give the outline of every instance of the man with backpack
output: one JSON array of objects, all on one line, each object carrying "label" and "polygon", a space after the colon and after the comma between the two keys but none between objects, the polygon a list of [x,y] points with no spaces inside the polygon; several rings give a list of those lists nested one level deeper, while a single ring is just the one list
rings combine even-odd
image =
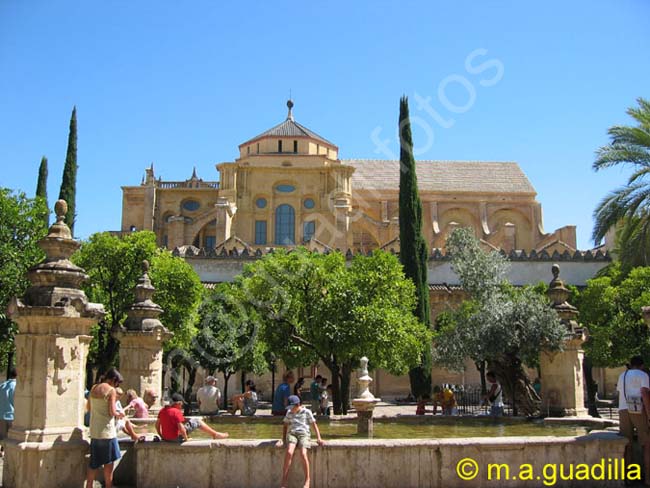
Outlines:
[{"label": "man with backpack", "polygon": [[619,376],[617,387],[619,395],[619,423],[620,434],[629,440],[625,450],[625,460],[628,465],[633,464],[633,455],[632,444],[635,430],[636,430],[639,442],[643,447],[645,479],[645,485],[650,487],[650,428],[648,424],[648,418],[650,418],[650,376],[643,370],[644,362],[640,356],[634,356],[630,361],[628,369]]}]

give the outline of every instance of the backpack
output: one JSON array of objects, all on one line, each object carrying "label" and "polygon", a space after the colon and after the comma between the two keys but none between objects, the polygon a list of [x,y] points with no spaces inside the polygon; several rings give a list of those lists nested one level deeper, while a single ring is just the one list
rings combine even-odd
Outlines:
[{"label": "backpack", "polygon": [[626,391],[626,376],[628,372],[627,370],[624,375],[623,384],[623,392],[628,408],[629,414],[638,415],[642,414],[644,410],[643,405],[642,397],[639,395],[635,395],[627,396]]}]

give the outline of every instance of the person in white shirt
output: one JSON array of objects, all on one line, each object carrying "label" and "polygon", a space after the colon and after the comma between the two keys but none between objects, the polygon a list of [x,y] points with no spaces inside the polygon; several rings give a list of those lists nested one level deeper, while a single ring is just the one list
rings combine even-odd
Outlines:
[{"label": "person in white shirt", "polygon": [[205,377],[205,384],[197,392],[197,399],[199,407],[199,412],[204,415],[215,415],[219,413],[219,406],[221,398],[221,391],[216,387],[217,379],[212,376]]},{"label": "person in white shirt", "polygon": [[635,356],[630,361],[629,369],[622,373],[619,377],[617,385],[617,390],[619,394],[619,424],[620,434],[629,439],[625,451],[625,462],[631,464],[633,461],[631,444],[634,437],[634,430],[636,429],[639,442],[642,446],[644,454],[645,482],[646,486],[650,485],[650,429],[648,422],[650,415],[650,378],[643,368],[644,362],[640,356]]}]

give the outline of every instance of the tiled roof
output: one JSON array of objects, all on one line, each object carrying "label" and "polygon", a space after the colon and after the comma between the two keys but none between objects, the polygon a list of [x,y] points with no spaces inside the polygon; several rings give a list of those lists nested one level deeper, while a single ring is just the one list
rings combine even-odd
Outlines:
[{"label": "tiled roof", "polygon": [[[517,163],[511,162],[491,162],[441,161],[424,160],[416,162],[419,191],[449,192],[511,193],[536,195],[536,191]],[[341,160],[342,163],[355,167],[352,179],[353,188],[357,190],[379,190],[392,189],[397,190],[399,186],[399,161],[391,160],[353,160]]]},{"label": "tiled roof", "polygon": [[242,146],[247,144],[255,140],[265,137],[308,137],[325,143],[331,146],[335,146],[333,143],[300,124],[291,118],[287,118],[285,121],[243,143]]}]

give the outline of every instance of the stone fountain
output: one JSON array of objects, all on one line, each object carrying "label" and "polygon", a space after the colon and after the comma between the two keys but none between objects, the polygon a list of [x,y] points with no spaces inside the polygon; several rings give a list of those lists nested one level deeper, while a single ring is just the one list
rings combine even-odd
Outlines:
[{"label": "stone fountain", "polygon": [[4,488],[47,487],[64,488],[81,485],[85,477],[88,443],[84,436],[83,418],[84,414],[85,367],[91,337],[90,330],[105,313],[102,305],[89,302],[80,285],[89,278],[82,269],[72,263],[69,258],[81,245],[72,239],[70,230],[64,221],[68,206],[64,200],[58,200],[55,205],[56,221],[50,228],[47,236],[37,243],[46,255],[45,260],[30,269],[27,276],[31,284],[23,298],[14,298],[8,309],[9,315],[18,325],[18,332],[15,338],[17,381],[15,393],[15,420],[5,442],[3,484]]},{"label": "stone fountain", "polygon": [[155,404],[151,406],[150,413],[154,415],[162,406],[162,360],[164,343],[174,335],[161,322],[158,318],[163,311],[161,307],[151,300],[155,290],[148,275],[149,263],[146,259],[143,263],[143,274],[140,278],[135,288],[135,302],[127,313],[127,318],[124,324],[114,335],[120,341],[120,371],[125,379],[124,384],[126,388],[131,388],[144,397],[150,392],[156,393],[157,397]]},{"label": "stone fountain", "polygon": [[560,417],[568,416],[575,417],[588,416],[588,410],[584,407],[583,374],[582,366],[584,355],[582,346],[586,339],[586,331],[576,320],[579,311],[567,301],[570,293],[560,278],[560,268],[558,264],[553,264],[552,269],[553,279],[549,284],[548,295],[554,308],[566,330],[562,351],[542,351],[540,358],[540,367],[542,379],[542,411],[548,415]]},{"label": "stone fountain", "polygon": [[360,360],[361,365],[360,376],[358,379],[360,393],[358,397],[351,401],[356,410],[358,419],[357,430],[358,434],[363,434],[372,437],[374,428],[372,419],[375,406],[381,400],[373,396],[369,389],[369,385],[373,381],[368,372],[368,358],[364,356]]}]

